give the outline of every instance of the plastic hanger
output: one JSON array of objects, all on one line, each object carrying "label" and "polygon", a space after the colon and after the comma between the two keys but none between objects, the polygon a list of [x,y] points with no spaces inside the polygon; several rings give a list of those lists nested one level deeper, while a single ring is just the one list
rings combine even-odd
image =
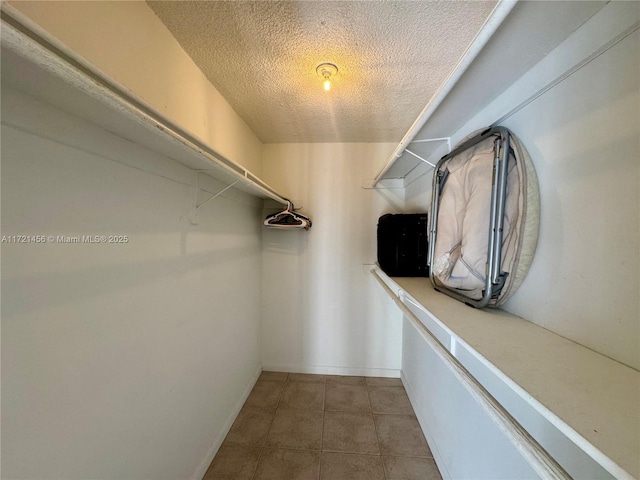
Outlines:
[{"label": "plastic hanger", "polygon": [[287,205],[284,211],[268,215],[265,219],[263,223],[267,228],[290,229],[303,229],[308,230],[312,225],[311,219],[299,213],[295,212],[293,203],[287,199]]}]

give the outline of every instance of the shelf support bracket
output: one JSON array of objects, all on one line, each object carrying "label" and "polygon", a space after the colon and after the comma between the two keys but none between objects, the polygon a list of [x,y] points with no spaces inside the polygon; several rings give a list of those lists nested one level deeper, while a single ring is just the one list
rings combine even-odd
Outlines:
[{"label": "shelf support bracket", "polygon": [[416,143],[442,142],[446,140],[448,148],[448,153],[452,152],[451,151],[451,137],[438,137],[440,138],[421,139],[417,140],[413,140],[410,142],[411,144]]},{"label": "shelf support bracket", "polygon": [[240,180],[239,179],[228,185],[222,189],[218,192],[212,195],[203,202],[198,204],[198,196],[200,191],[199,180],[201,171],[196,171],[196,178],[194,186],[192,189],[189,217],[191,223],[195,225],[199,224],[199,209],[203,206],[208,203],[212,200],[218,197],[228,190],[236,185]]},{"label": "shelf support bracket", "polygon": [[[376,185],[381,181],[385,179],[384,176],[395,162],[406,152],[435,169],[435,165],[421,156],[410,150],[408,147],[413,144],[418,144],[434,142],[446,142],[448,149],[447,153],[451,153],[451,137],[439,137],[437,138],[432,138],[412,140],[403,147],[403,142],[398,146],[387,166],[383,169],[373,181],[369,188],[376,188]],[[415,167],[414,164],[409,172],[405,172],[404,177],[408,176]]]},{"label": "shelf support bracket", "polygon": [[409,153],[410,154],[425,163],[426,163],[432,167],[435,168],[435,164],[432,163],[415,153],[410,150],[407,148],[405,148],[405,152]]},{"label": "shelf support bracket", "polygon": [[230,184],[226,187],[221,190],[217,193],[211,196],[206,200],[200,204],[196,206],[196,210],[197,210],[204,205],[210,201],[216,198],[221,195],[226,191],[236,185],[239,181],[240,180],[236,180],[236,181]]}]

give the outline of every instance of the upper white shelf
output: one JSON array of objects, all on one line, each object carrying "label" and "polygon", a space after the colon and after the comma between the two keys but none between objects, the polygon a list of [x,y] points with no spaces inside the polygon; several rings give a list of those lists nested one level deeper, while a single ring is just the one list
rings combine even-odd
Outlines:
[{"label": "upper white shelf", "polygon": [[247,169],[228,159],[148,105],[129,90],[107,78],[72,52],[60,45],[53,45],[10,17],[3,10],[2,23],[2,82],[11,88],[49,104],[94,124],[120,137],[171,159],[193,170],[221,181],[258,198],[270,199],[282,204],[288,203],[284,197]]},{"label": "upper white shelf", "polygon": [[[383,180],[394,179],[412,179],[430,170],[440,157],[451,150],[446,142],[424,142],[425,140],[451,137],[475,115],[488,105],[543,59],[608,2],[517,2],[504,0],[499,2],[489,18],[449,77],[431,99],[392,154],[388,162],[375,179],[373,186]],[[566,72],[563,66],[555,76],[536,86],[537,92],[543,91]],[[528,93],[523,97],[513,97],[507,110],[515,108],[529,97]],[[502,117],[498,116],[490,120],[496,124]],[[488,127],[487,123],[476,128]]]}]

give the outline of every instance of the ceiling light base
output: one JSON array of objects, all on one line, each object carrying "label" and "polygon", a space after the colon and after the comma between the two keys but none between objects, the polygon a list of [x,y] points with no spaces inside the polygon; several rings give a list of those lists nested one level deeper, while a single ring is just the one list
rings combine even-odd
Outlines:
[{"label": "ceiling light base", "polygon": [[318,65],[316,69],[317,74],[325,78],[329,77],[330,78],[334,76],[338,73],[338,69],[336,65],[331,63],[326,62]]}]

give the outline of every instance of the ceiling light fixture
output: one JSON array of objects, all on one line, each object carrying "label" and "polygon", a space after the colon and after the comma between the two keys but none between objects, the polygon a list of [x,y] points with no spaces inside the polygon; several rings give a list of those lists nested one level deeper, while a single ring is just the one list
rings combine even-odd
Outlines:
[{"label": "ceiling light fixture", "polygon": [[317,74],[323,77],[323,86],[325,91],[329,91],[331,87],[331,78],[335,76],[338,72],[337,66],[331,63],[320,63],[316,68]]}]

